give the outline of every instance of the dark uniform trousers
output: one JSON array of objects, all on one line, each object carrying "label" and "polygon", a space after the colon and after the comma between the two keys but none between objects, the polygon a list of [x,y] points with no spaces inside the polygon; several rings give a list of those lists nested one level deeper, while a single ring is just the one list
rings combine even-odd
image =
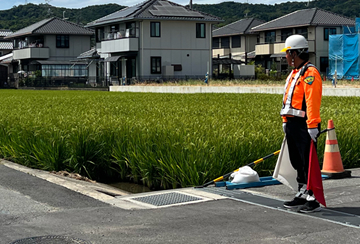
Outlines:
[{"label": "dark uniform trousers", "polygon": [[[311,138],[308,132],[307,124],[306,122],[307,118],[295,117],[287,117],[286,130],[285,128],[287,142],[288,146],[290,160],[293,167],[297,172],[297,181],[299,185],[299,191],[302,186],[307,184],[309,163],[309,159]],[[318,126],[320,132],[320,123]],[[316,148],[316,142],[315,145]]]}]

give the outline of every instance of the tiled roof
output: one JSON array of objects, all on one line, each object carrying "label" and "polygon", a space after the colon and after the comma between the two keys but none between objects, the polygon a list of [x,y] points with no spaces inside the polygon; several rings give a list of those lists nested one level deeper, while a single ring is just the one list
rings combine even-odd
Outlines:
[{"label": "tiled roof", "polygon": [[12,31],[8,30],[0,29],[0,37],[4,37],[8,35],[14,33]]},{"label": "tiled roof", "polygon": [[223,36],[227,36],[232,35],[250,33],[251,28],[261,24],[265,22],[264,21],[253,18],[248,18],[246,19],[242,19],[238,21],[229,24],[213,31],[213,37]]},{"label": "tiled roof", "polygon": [[299,10],[260,25],[252,28],[253,31],[260,31],[276,29],[283,28],[295,27],[300,26],[315,26],[319,25],[326,26],[355,26],[355,19],[353,19],[346,17],[330,12],[321,9],[315,8],[309,9]]},{"label": "tiled roof", "polygon": [[148,0],[134,6],[128,7],[111,14],[103,17],[87,24],[87,27],[91,27],[105,25],[111,23],[134,19],[141,20],[147,19],[166,20],[195,20],[207,22],[224,22],[218,17],[214,16],[199,11],[193,10],[181,5],[165,0]]},{"label": "tiled roof", "polygon": [[6,49],[7,50],[12,50],[13,48],[13,43],[11,42],[0,42],[0,51],[2,48],[2,50]]},{"label": "tiled roof", "polygon": [[32,25],[26,27],[9,35],[4,38],[9,39],[20,36],[24,36],[32,34],[67,34],[72,35],[70,34],[77,35],[93,35],[94,31],[88,28],[79,25],[56,17],[51,18],[42,20]]}]

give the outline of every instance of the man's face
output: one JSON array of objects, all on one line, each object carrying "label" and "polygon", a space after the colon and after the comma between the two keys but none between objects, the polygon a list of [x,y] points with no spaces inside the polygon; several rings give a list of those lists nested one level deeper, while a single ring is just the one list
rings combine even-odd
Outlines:
[{"label": "man's face", "polygon": [[286,52],[286,59],[288,63],[289,66],[293,66],[292,59],[293,61],[293,58],[291,54],[291,52],[292,51],[288,50]]}]

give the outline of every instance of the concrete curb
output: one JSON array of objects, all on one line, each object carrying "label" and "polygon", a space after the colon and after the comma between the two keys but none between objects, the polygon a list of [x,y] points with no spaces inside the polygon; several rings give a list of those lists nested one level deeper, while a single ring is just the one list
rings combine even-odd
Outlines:
[{"label": "concrete curb", "polygon": [[[89,182],[75,179],[50,173],[50,172],[26,167],[6,160],[0,160],[0,164],[12,169],[19,171],[61,186],[84,195],[119,208],[127,210],[142,209],[153,209],[183,205],[215,200],[226,199],[226,197],[211,193],[199,191],[191,187],[185,188],[157,191],[133,194],[108,185],[96,182]],[[167,205],[159,207],[133,200],[139,197],[149,196],[170,193],[171,191],[202,198],[198,201]]]}]

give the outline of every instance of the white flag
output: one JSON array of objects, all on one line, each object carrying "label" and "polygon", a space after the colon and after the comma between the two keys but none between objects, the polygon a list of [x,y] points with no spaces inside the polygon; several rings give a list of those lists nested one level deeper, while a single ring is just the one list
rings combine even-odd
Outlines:
[{"label": "white flag", "polygon": [[296,193],[298,190],[298,184],[296,179],[297,175],[297,171],[292,167],[289,156],[288,147],[286,139],[286,137],[285,136],[282,144],[280,153],[274,170],[273,177],[283,184],[289,187],[295,191]]}]

